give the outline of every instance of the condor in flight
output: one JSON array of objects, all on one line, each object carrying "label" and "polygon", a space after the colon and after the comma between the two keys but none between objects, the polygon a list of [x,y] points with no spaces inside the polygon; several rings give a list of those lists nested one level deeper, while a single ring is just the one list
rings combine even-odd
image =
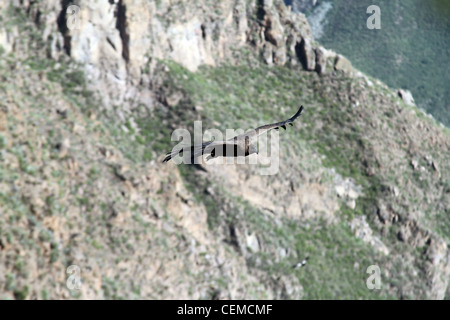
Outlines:
[{"label": "condor in flight", "polygon": [[163,161],[164,162],[168,161],[178,154],[182,154],[184,152],[190,152],[191,159],[204,155],[208,155],[207,160],[220,156],[227,157],[249,156],[251,154],[258,153],[256,142],[257,142],[257,137],[263,133],[273,129],[278,130],[280,127],[286,130],[286,126],[289,125],[293,126],[293,122],[300,116],[303,110],[303,106],[302,105],[294,116],[284,121],[261,126],[248,132],[234,137],[228,140],[222,141],[211,141],[205,142],[200,145],[197,145],[186,148],[175,149],[167,153]]}]

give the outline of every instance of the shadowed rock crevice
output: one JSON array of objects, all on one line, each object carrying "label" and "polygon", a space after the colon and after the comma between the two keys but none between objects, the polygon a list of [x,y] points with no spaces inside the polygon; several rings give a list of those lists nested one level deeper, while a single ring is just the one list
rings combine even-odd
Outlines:
[{"label": "shadowed rock crevice", "polygon": [[316,69],[316,55],[314,50],[309,43],[308,39],[303,38],[302,40],[295,45],[295,50],[298,58],[300,62],[305,70],[312,71]]},{"label": "shadowed rock crevice", "polygon": [[129,36],[127,28],[126,7],[123,2],[123,0],[120,0],[117,5],[117,16],[116,27],[118,31],[119,29],[120,36],[122,43],[122,56],[127,63],[128,63],[130,59],[129,42]]},{"label": "shadowed rock crevice", "polygon": [[71,38],[70,31],[67,26],[67,8],[72,4],[72,0],[61,0],[61,5],[62,9],[59,14],[57,19],[58,31],[62,34],[64,42],[63,48],[67,55],[70,56],[71,52]]},{"label": "shadowed rock crevice", "polygon": [[264,18],[265,18],[266,12],[264,8],[264,0],[258,0],[257,3],[257,13],[256,11],[257,19],[261,22],[263,22]]},{"label": "shadowed rock crevice", "polygon": [[299,60],[303,68],[306,69],[307,65],[307,59],[306,54],[304,48],[304,41],[302,40],[301,42],[297,42],[295,46],[295,50],[297,57]]}]

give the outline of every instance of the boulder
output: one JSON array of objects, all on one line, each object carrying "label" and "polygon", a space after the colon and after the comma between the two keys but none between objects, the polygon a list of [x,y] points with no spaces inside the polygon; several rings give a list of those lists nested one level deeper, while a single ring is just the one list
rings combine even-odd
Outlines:
[{"label": "boulder", "polygon": [[314,49],[311,44],[309,39],[305,38],[302,38],[302,41],[296,45],[296,50],[298,58],[302,64],[304,69],[307,70],[311,71],[315,70],[316,66],[316,54]]},{"label": "boulder", "polygon": [[398,92],[399,97],[408,105],[415,105],[415,102],[413,97],[410,91],[409,90],[399,89]]},{"label": "boulder", "polygon": [[315,49],[316,61],[315,71],[319,73],[320,74],[324,74],[329,70],[333,68],[333,64],[336,58],[336,54],[333,50],[328,50],[320,46]]},{"label": "boulder", "polygon": [[335,64],[334,66],[335,70],[340,71],[347,72],[345,73],[350,73],[354,70],[353,69],[351,62],[348,59],[341,55],[337,55],[335,60]]}]

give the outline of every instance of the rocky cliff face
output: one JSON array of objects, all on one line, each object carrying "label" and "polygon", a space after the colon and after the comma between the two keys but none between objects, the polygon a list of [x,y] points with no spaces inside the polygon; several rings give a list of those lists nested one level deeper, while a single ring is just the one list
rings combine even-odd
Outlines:
[{"label": "rocky cliff face", "polygon": [[[417,108],[402,101],[393,90],[355,70],[348,59],[316,44],[303,14],[292,13],[281,1],[255,0],[211,1],[80,1],[19,1],[1,5],[0,45],[2,49],[1,76],[0,142],[2,167],[0,173],[0,292],[3,298],[237,298],[299,299],[304,298],[427,298],[442,299],[449,296],[450,257],[448,248],[450,228],[449,133],[421,114]],[[203,120],[204,128],[227,128],[250,127],[291,115],[300,102],[306,106],[305,114],[295,127],[281,135],[280,171],[275,175],[260,176],[254,166],[209,164],[201,171],[190,166],[161,165],[159,156],[171,148],[170,132],[177,127],[192,128],[193,120]],[[366,289],[367,266],[380,265],[384,286],[379,292]],[[67,290],[67,266],[80,266],[82,283],[81,290]],[[292,267],[309,255],[308,265],[299,270]]]},{"label": "rocky cliff face", "polygon": [[[42,40],[48,43],[48,55],[55,60],[66,54],[84,67],[88,77],[96,88],[103,91],[109,90],[106,98],[118,103],[139,93],[132,89],[149,74],[143,66],[147,66],[152,70],[159,59],[172,59],[194,72],[202,64],[215,65],[224,61],[233,61],[232,52],[237,48],[249,46],[261,53],[268,64],[283,65],[287,63],[294,65],[300,61],[306,65],[308,69],[314,70],[316,64],[311,31],[305,17],[301,14],[294,14],[279,1],[223,1],[213,4],[206,1],[198,1],[194,6],[188,1],[108,1],[55,1],[37,3],[32,1],[18,2],[12,5],[25,11],[42,31]],[[3,30],[2,45],[8,53],[19,41],[17,27],[10,30]]]}]

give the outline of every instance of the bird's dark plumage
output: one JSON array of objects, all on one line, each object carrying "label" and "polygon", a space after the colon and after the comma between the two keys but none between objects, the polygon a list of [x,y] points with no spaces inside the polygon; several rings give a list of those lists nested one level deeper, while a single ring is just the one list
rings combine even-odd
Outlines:
[{"label": "bird's dark plumage", "polygon": [[201,145],[175,149],[167,153],[166,156],[162,162],[167,162],[175,156],[184,152],[190,152],[191,159],[191,163],[194,163],[193,159],[202,155],[207,154],[209,155],[207,159],[218,156],[247,156],[253,153],[257,153],[255,139],[260,135],[272,129],[278,130],[280,127],[286,130],[288,124],[292,127],[294,121],[300,116],[303,110],[303,106],[300,107],[296,114],[287,120],[262,126],[243,134],[237,136],[231,139],[224,141],[213,141],[205,142]]}]

